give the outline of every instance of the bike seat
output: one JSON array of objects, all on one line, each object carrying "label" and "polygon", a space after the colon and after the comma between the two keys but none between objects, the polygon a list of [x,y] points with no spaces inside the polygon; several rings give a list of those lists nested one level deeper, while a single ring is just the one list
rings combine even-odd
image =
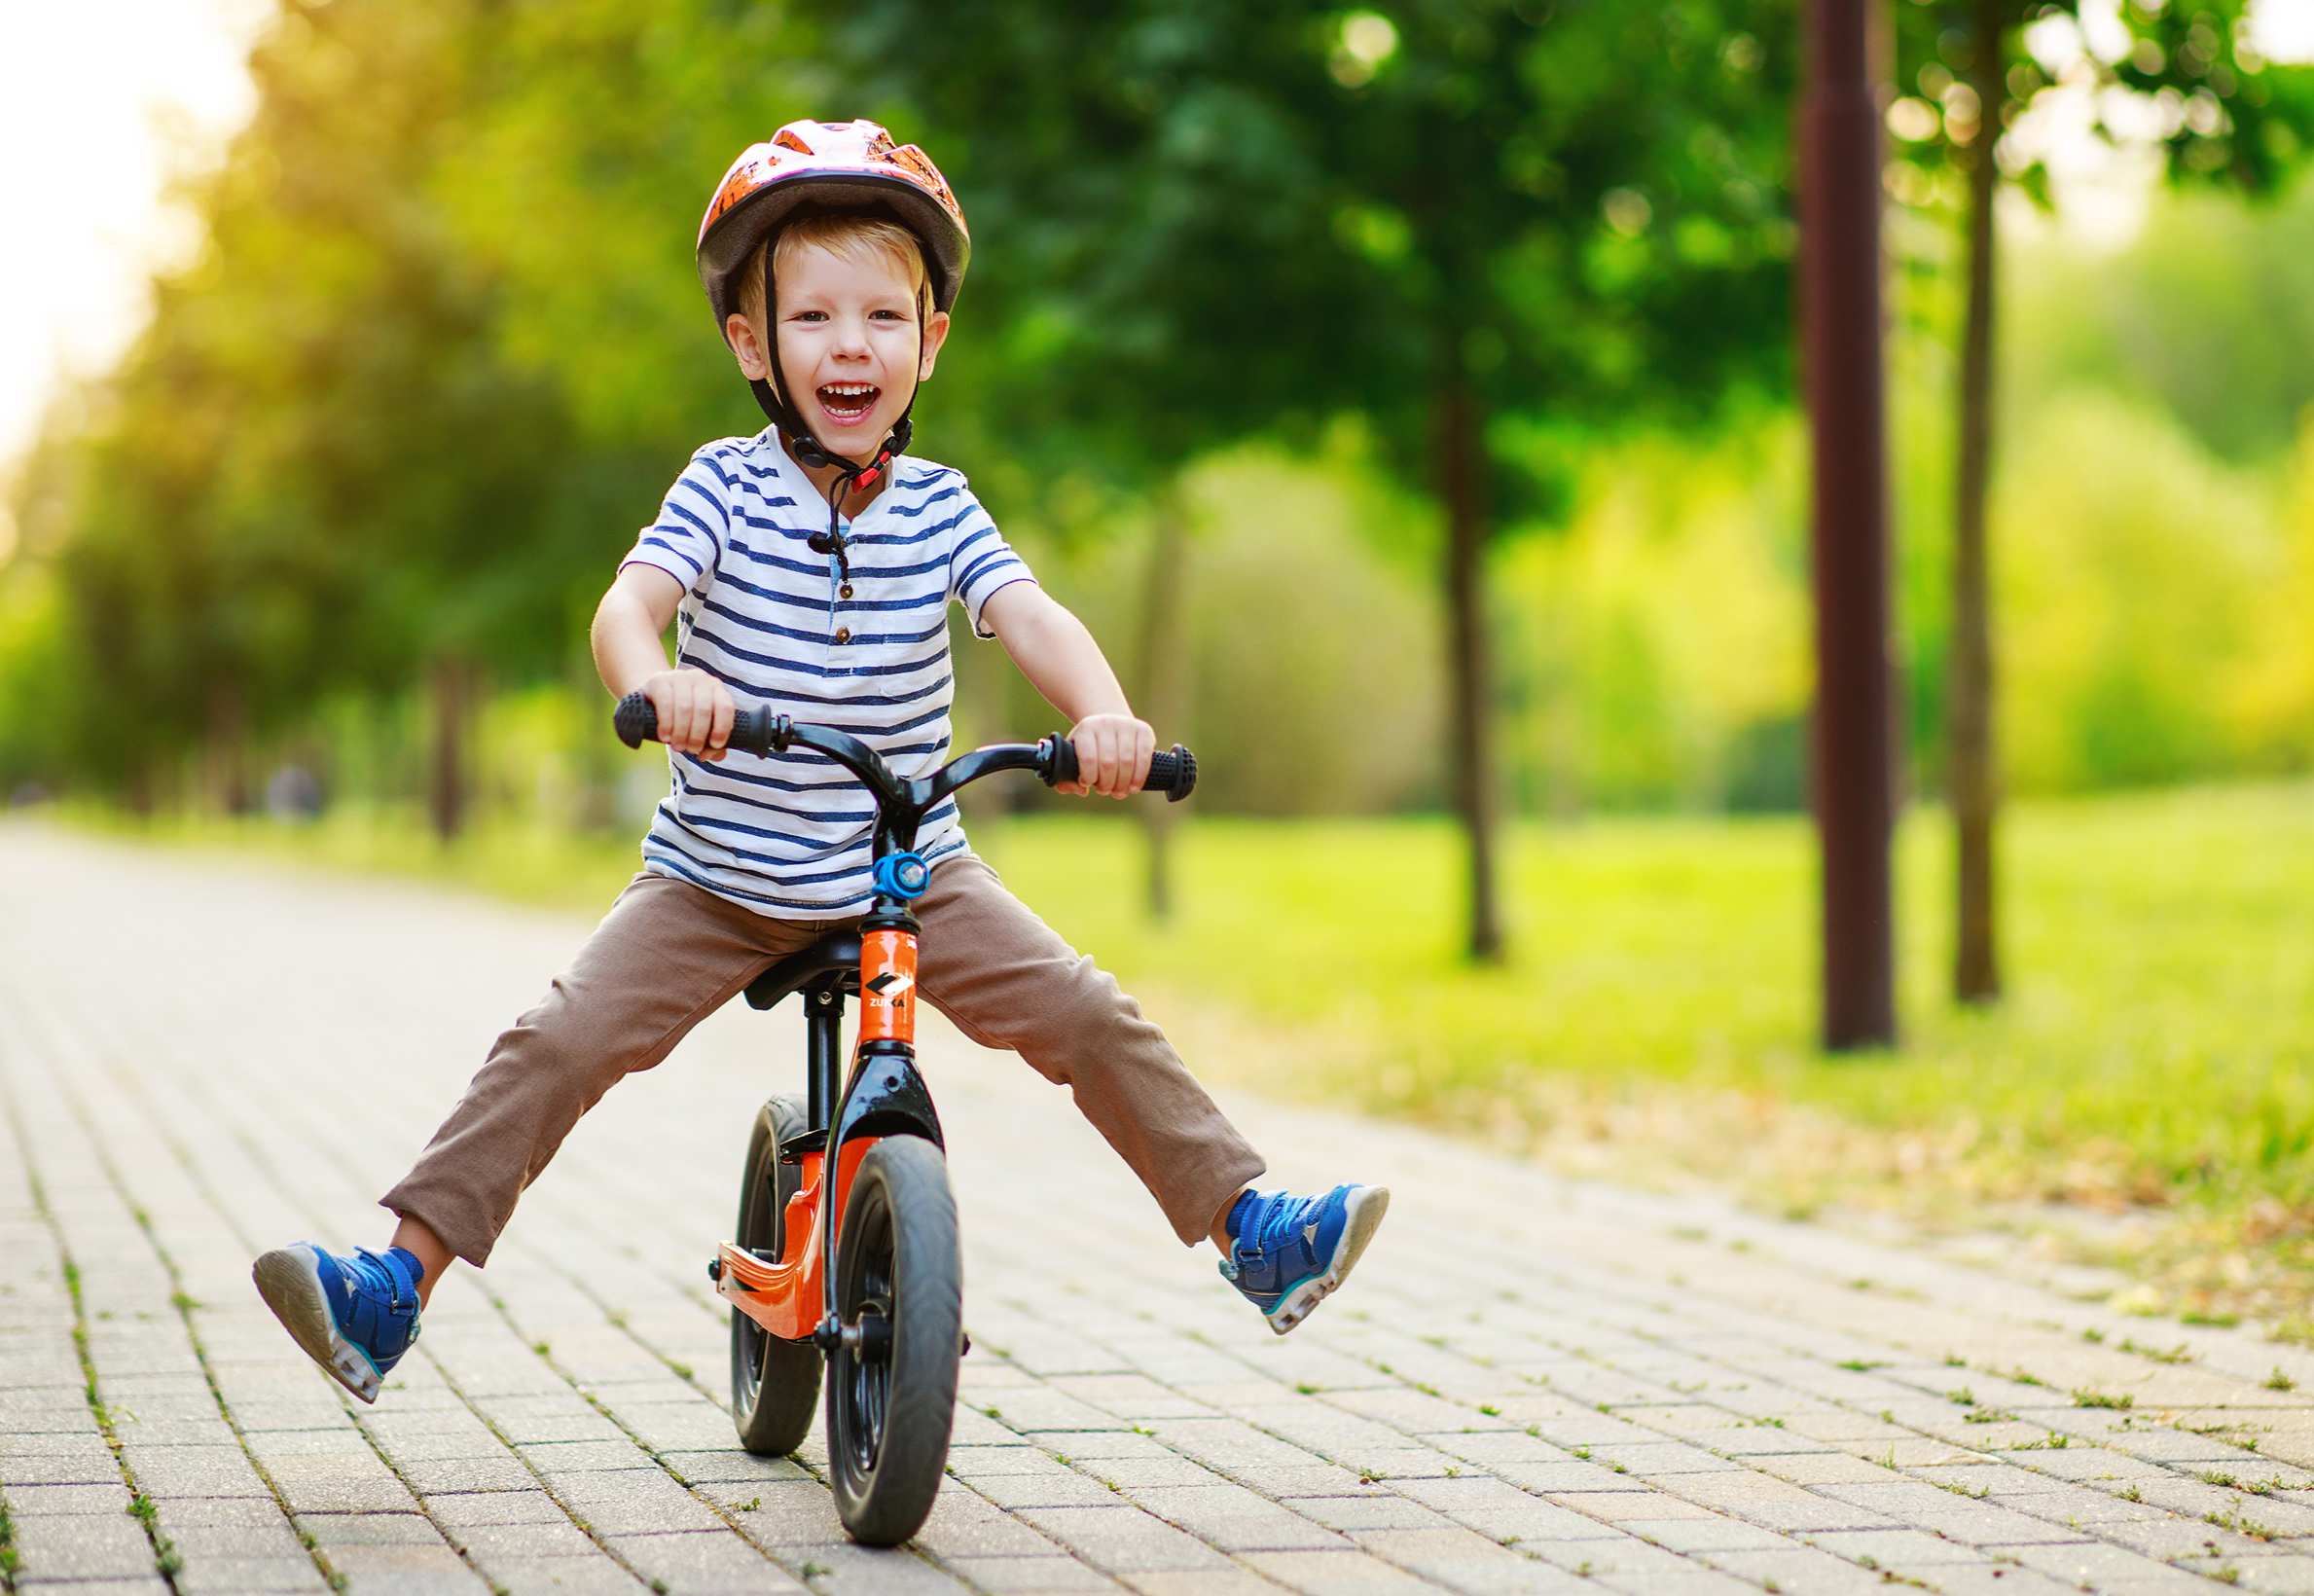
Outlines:
[{"label": "bike seat", "polygon": [[857,930],[844,930],[827,934],[809,946],[770,966],[743,990],[747,1003],[756,1010],[769,1010],[795,991],[831,984],[844,992],[857,993],[862,941]]}]

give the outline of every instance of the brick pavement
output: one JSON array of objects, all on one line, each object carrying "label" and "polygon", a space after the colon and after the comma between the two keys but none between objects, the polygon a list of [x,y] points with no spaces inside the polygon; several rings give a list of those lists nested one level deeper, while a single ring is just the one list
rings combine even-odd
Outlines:
[{"label": "brick pavement", "polygon": [[488,1272],[455,1271],[381,1403],[361,1409],[295,1351],[249,1287],[251,1255],[295,1237],[377,1245],[384,1226],[373,1201],[422,1143],[491,1038],[575,948],[584,925],[408,885],[327,878],[114,846],[0,824],[0,1553],[8,1588],[78,1592],[986,1592],[1625,1593],[1834,1596],[1901,1583],[1971,1596],[2314,1589],[2314,1404],[2281,1381],[2314,1382],[2314,1357],[2235,1332],[2129,1319],[1985,1273],[1716,1205],[1580,1185],[1418,1132],[1233,1102],[1287,1181],[1387,1179],[1396,1206],[1353,1288],[1281,1341],[1167,1231],[1153,1206],[1053,1088],[935,1025],[924,1053],[950,1136],[967,1244],[965,1396],[940,1505],[912,1546],[879,1553],[847,1544],[834,1519],[817,1437],[792,1462],[739,1453],[723,1409],[727,1324],[702,1267],[726,1226],[752,1101],[799,1081],[798,1017],[729,1011],[585,1122],[522,1208]]}]

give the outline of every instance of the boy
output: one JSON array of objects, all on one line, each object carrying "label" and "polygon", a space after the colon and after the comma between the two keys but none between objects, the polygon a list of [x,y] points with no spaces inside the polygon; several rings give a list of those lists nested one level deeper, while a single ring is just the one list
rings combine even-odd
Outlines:
[{"label": "boy", "polygon": [[[850,776],[810,752],[727,758],[737,689],[797,719],[843,724],[907,777],[935,769],[949,748],[946,605],[956,600],[1071,722],[1081,780],[1060,790],[1125,798],[1143,784],[1154,743],[1085,627],[1043,593],[954,470],[904,457],[916,386],[932,374],[970,250],[961,211],[932,163],[873,125],[802,122],[741,154],[711,201],[698,242],[701,276],[722,333],[774,426],[699,450],[604,595],[593,628],[594,658],[612,698],[647,693],[674,773],[633,881],[542,1003],[506,1032],[412,1173],[381,1200],[400,1219],[388,1251],[337,1255],[307,1242],[266,1253],[254,1267],[259,1290],[302,1346],[366,1402],[415,1337],[422,1305],[453,1256],[482,1266],[516,1204],[579,1116],[627,1072],[648,1069],[764,968],[869,906],[870,816]],[[1388,1208],[1384,1188],[1348,1184],[1315,1199],[1250,1190],[1263,1165],[1113,979],[1068,949],[968,851],[952,799],[927,814],[916,846],[934,870],[914,911],[925,927],[920,990],[976,1041],[1015,1049],[1074,1100],[1147,1185],[1185,1245],[1209,1236],[1222,1254],[1221,1272],[1284,1334],[1348,1274]],[[680,614],[678,666],[669,670],[660,637]]]}]

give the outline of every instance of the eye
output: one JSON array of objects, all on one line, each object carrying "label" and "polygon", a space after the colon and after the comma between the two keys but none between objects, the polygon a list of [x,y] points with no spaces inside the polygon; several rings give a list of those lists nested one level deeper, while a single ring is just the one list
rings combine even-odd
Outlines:
[{"label": "eye", "polygon": [[796,312],[788,319],[799,322],[813,322],[825,321],[827,317],[825,312],[817,309],[805,309]]}]

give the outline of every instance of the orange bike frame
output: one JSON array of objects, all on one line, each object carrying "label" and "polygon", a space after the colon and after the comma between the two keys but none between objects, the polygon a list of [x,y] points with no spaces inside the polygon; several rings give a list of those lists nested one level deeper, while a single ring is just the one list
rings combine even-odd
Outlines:
[{"label": "orange bike frame", "polygon": [[[807,1340],[819,1325],[825,1309],[825,1237],[834,1231],[822,1214],[825,1150],[812,1150],[800,1157],[800,1188],[788,1199],[784,1216],[784,1251],[778,1262],[767,1262],[730,1241],[720,1245],[717,1291],[774,1335],[789,1341]],[[853,1073],[857,1072],[859,1045],[874,1042],[913,1044],[919,937],[907,930],[881,927],[862,933],[860,973],[861,1026],[853,1057]],[[859,1163],[878,1138],[863,1135],[845,1142],[838,1152],[833,1215],[843,1215]]]}]

